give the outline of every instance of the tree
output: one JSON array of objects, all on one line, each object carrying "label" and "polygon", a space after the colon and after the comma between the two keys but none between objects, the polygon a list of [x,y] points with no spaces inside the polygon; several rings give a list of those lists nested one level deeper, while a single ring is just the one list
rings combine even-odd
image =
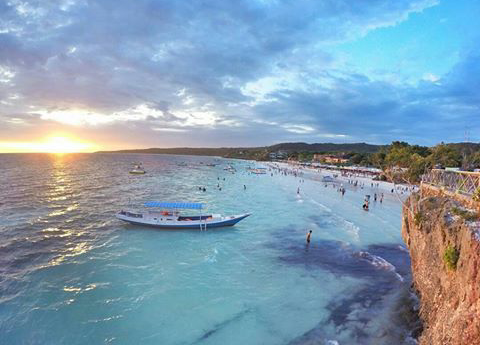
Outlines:
[{"label": "tree", "polygon": [[440,165],[444,167],[448,166],[451,167],[460,167],[462,162],[462,156],[460,152],[454,148],[450,146],[446,145],[442,143],[432,148],[432,152],[429,159],[431,166]]},{"label": "tree", "polygon": [[385,152],[379,151],[381,152],[377,152],[371,155],[370,160],[373,166],[377,167],[378,168],[383,169],[383,168],[385,164],[385,159],[387,155]]},{"label": "tree", "polygon": [[394,182],[401,182],[411,184],[417,183],[421,180],[421,176],[425,173],[426,169],[431,166],[431,164],[426,157],[430,151],[428,148],[419,146],[417,145],[411,146],[403,142],[392,142],[392,144],[389,148],[384,160],[385,163],[383,168],[387,176]]},{"label": "tree", "polygon": [[411,157],[411,161],[407,171],[405,175],[405,180],[410,184],[417,183],[421,181],[421,177],[426,171],[429,167],[428,160],[415,152]]},{"label": "tree", "polygon": [[366,154],[358,153],[354,155],[353,155],[350,160],[352,164],[359,165],[365,158]]}]

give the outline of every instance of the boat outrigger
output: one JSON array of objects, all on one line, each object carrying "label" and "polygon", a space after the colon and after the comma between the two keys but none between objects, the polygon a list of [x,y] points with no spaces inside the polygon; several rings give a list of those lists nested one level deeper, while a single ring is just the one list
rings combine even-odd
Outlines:
[{"label": "boat outrigger", "polygon": [[121,211],[115,216],[119,219],[134,224],[150,226],[165,229],[187,229],[206,230],[209,228],[223,227],[232,226],[250,215],[247,213],[239,215],[229,216],[224,216],[217,214],[200,215],[192,216],[180,215],[180,209],[192,209],[201,210],[204,204],[198,203],[162,202],[148,202],[143,205],[150,208],[159,208],[159,210],[143,212]]}]

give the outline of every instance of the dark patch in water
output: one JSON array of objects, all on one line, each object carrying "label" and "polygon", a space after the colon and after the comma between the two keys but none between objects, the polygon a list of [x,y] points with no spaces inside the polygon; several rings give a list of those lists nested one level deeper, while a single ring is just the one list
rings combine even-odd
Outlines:
[{"label": "dark patch in water", "polygon": [[327,307],[331,314],[325,324],[333,324],[338,334],[344,333],[349,334],[356,344],[407,344],[414,341],[410,336],[419,326],[418,316],[415,309],[415,302],[407,283],[395,287],[385,282],[366,285],[350,297],[331,302]]},{"label": "dark patch in water", "polygon": [[[357,251],[351,246],[343,242],[337,241],[322,241],[308,245],[297,243],[286,245],[281,249],[282,253],[279,258],[280,261],[293,265],[302,265],[307,269],[312,269],[319,268],[339,276],[348,275],[358,278],[373,280],[391,280],[400,281],[395,274],[395,266],[388,260],[377,254],[390,254],[392,249],[385,250],[385,246],[372,247],[372,252],[369,247],[367,251]],[[397,252],[407,259],[397,259],[394,261],[401,263],[403,269],[403,263],[408,261],[408,254],[398,249]],[[402,269],[404,274],[409,270]],[[393,258],[392,254],[387,257]]]},{"label": "dark patch in water", "polygon": [[232,317],[221,322],[213,326],[213,328],[205,332],[202,336],[192,343],[192,344],[196,344],[201,341],[205,340],[214,334],[220,331],[224,328],[233,323],[238,321],[251,311],[251,309],[247,309],[240,312]]},{"label": "dark patch in water", "polygon": [[324,321],[320,322],[317,326],[291,341],[290,345],[325,344],[330,344],[325,335],[326,330],[333,326],[335,330],[335,335],[330,335],[333,339],[338,338],[340,344],[413,344],[414,340],[409,336],[420,327],[415,307],[414,297],[410,290],[411,279],[409,254],[402,245],[394,244],[378,244],[369,246],[365,249],[359,250],[346,243],[338,241],[321,241],[307,245],[299,241],[292,243],[291,238],[274,244],[281,252],[279,260],[284,263],[297,266],[302,266],[308,271],[319,269],[327,271],[338,276],[350,276],[365,281],[352,291],[342,293],[340,298],[331,301],[326,308],[331,315]]}]

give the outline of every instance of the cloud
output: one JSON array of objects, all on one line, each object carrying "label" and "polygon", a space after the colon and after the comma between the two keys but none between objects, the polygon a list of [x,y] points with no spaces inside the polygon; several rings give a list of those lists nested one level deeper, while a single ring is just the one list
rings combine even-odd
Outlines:
[{"label": "cloud", "polygon": [[359,39],[370,31],[399,24],[410,16],[436,5],[437,1],[425,0],[398,1],[374,0],[368,2],[299,0],[295,1],[199,1],[106,0],[12,1],[0,5],[0,135],[22,136],[62,128],[101,141],[120,142],[128,138],[124,146],[229,145],[256,145],[289,140],[316,141],[320,140],[385,142],[396,138],[421,141],[429,124],[435,127],[430,138],[449,134],[437,119],[448,119],[451,112],[461,112],[464,119],[474,116],[479,95],[469,86],[478,86],[478,80],[468,70],[477,71],[476,56],[467,57],[447,76],[438,77],[427,72],[418,86],[375,81],[360,73],[351,72],[328,47],[348,40]]},{"label": "cloud", "polygon": [[431,73],[425,73],[422,79],[426,81],[431,81],[429,82],[435,83],[440,80],[440,77]]}]

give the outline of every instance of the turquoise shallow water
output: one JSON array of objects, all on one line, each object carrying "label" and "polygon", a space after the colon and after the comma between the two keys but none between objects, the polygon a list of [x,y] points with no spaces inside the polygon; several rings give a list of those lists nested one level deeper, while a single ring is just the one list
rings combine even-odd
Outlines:
[{"label": "turquoise shallow water", "polygon": [[[201,157],[150,155],[112,155],[90,154],[62,155],[25,154],[21,155],[0,155],[0,344],[397,344],[405,343],[409,328],[408,287],[410,283],[409,260],[401,239],[401,206],[394,196],[387,195],[382,205],[374,203],[368,213],[361,209],[362,199],[369,189],[354,191],[348,186],[344,198],[335,190],[306,176],[303,184],[295,176],[247,174],[245,167],[256,163]],[[140,204],[150,200],[207,202],[210,212],[226,214],[251,212],[252,216],[233,227],[204,232],[192,231],[163,231],[122,223],[114,218],[114,213],[130,204]],[[148,173],[143,176],[128,175],[131,162],[142,161]],[[306,229],[313,229],[312,245],[305,246]],[[238,170],[234,176],[222,169],[231,162]],[[215,167],[206,167],[203,163],[214,162],[220,163]],[[178,162],[188,162],[188,167],[177,166]],[[206,186],[207,192],[199,191],[197,186]]]}]

